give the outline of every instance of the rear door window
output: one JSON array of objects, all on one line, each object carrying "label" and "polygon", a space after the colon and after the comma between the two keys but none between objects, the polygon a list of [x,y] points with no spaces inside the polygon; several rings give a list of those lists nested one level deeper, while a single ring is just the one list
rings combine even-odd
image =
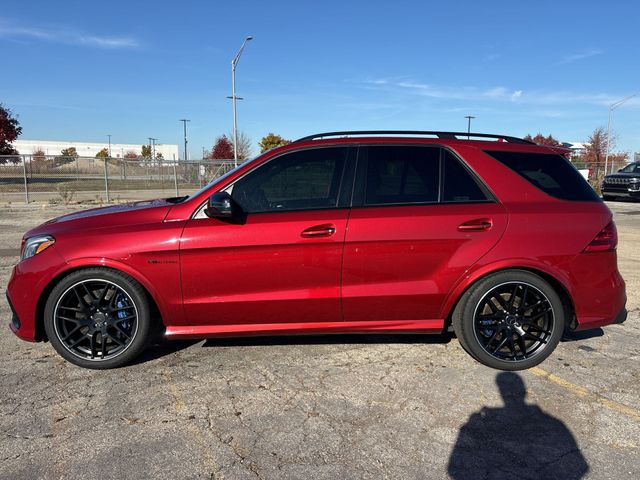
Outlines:
[{"label": "rear door window", "polygon": [[599,197],[578,171],[563,156],[555,154],[531,153],[504,151],[486,151],[486,153],[508,167],[533,185],[547,194],[558,199],[578,201],[600,201]]},{"label": "rear door window", "polygon": [[438,202],[439,194],[439,175],[440,167],[439,163],[440,149],[436,148],[407,146],[373,146],[367,148],[368,158],[366,178],[365,199],[365,205],[389,205]]},{"label": "rear door window", "polygon": [[443,183],[442,202],[451,203],[467,203],[487,201],[490,199],[474,178],[470,171],[449,151],[443,149]]}]

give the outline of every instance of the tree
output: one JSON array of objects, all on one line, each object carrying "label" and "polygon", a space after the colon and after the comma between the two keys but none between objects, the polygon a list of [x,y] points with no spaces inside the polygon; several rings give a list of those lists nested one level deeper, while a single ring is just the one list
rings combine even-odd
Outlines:
[{"label": "tree", "polygon": [[[19,152],[12,146],[12,142],[14,142],[22,132],[22,128],[19,124],[19,121],[13,116],[13,112],[9,109],[0,104],[0,155],[18,155]],[[6,163],[6,158],[0,158],[0,164]]]},{"label": "tree", "polygon": [[533,137],[529,134],[524,137],[525,140],[531,141],[539,145],[555,147],[559,147],[563,145],[550,134],[550,135],[546,137],[540,133]]},{"label": "tree", "polygon": [[225,136],[227,135],[222,135],[216,139],[216,141],[208,158],[211,159],[234,159],[233,145],[231,141]]},{"label": "tree", "polygon": [[155,158],[158,160],[163,160],[164,158],[161,152],[156,152]]},{"label": "tree", "polygon": [[259,143],[260,148],[262,153],[274,148],[285,145],[291,143],[291,141],[283,138],[282,136],[273,133],[269,133],[263,137]]},{"label": "tree", "polygon": [[32,157],[31,157],[33,162],[37,162],[41,163],[45,161],[46,160],[46,156],[44,150],[39,147],[32,151]]},{"label": "tree", "polygon": [[[603,170],[605,166],[606,153],[607,149],[607,133],[603,127],[598,127],[593,132],[585,144],[585,150],[582,159],[587,167],[592,169],[597,173]],[[620,165],[628,161],[629,155],[627,152],[611,152],[615,149],[616,141],[615,135],[609,136],[609,143],[608,147],[610,152],[607,166],[609,170],[613,170],[616,164]]]},{"label": "tree", "polygon": [[107,158],[109,157],[109,153],[107,148],[103,148],[96,154],[96,158]]},{"label": "tree", "polygon": [[61,152],[61,156],[64,157],[74,157],[74,158],[79,156],[75,147],[69,147],[67,148],[62,150]]},{"label": "tree", "polygon": [[152,149],[150,145],[142,145],[141,150],[141,157],[145,159],[151,159],[152,157]]},{"label": "tree", "polygon": [[[237,149],[238,159],[243,160],[247,160],[252,157],[252,151],[251,140],[248,135],[243,132],[238,132],[237,137]],[[229,134],[229,138],[233,138],[233,134]]]}]

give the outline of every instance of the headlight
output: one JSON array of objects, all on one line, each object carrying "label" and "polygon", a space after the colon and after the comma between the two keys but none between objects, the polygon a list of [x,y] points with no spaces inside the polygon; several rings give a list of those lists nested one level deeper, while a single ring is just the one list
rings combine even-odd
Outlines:
[{"label": "headlight", "polygon": [[53,237],[46,235],[42,236],[38,236],[29,238],[26,240],[22,251],[20,261],[24,260],[40,253],[55,243],[55,239]]}]

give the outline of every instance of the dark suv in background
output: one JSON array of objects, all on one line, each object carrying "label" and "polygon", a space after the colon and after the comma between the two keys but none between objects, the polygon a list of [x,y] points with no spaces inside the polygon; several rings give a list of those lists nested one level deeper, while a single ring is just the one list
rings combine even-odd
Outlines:
[{"label": "dark suv in background", "polygon": [[640,198],[640,162],[634,162],[621,169],[616,173],[605,176],[601,189],[604,200],[612,200],[617,197],[636,198]]}]

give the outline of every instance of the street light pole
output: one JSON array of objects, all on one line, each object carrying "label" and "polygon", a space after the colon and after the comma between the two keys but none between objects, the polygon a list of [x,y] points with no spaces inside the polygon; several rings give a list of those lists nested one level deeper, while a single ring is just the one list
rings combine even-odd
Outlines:
[{"label": "street light pole", "polygon": [[611,121],[612,115],[612,111],[619,107],[627,101],[639,95],[638,93],[631,95],[609,105],[609,110],[608,123],[607,136],[607,140],[605,160],[605,167],[604,172],[606,176],[608,167],[608,162],[610,150]]},{"label": "street light pole", "polygon": [[149,141],[149,145],[151,148],[151,159],[154,160],[155,160],[155,143],[156,145],[157,138],[148,137]]},{"label": "street light pole", "polygon": [[241,98],[236,97],[235,82],[235,73],[237,64],[244,49],[248,41],[252,40],[254,38],[251,36],[247,36],[243,42],[238,52],[234,58],[231,63],[232,71],[232,96],[231,96],[233,108],[233,133],[234,155],[234,164],[237,168],[238,164],[237,139],[237,121],[236,100]]},{"label": "street light pole", "polygon": [[190,121],[189,119],[182,119],[179,121],[183,122],[184,130],[184,161],[188,160],[188,156],[187,143],[188,143],[187,138],[187,125],[186,127],[187,122],[191,122]]},{"label": "street light pole", "polygon": [[474,116],[469,115],[464,117],[465,118],[468,120],[468,139],[470,139],[470,132],[471,120],[477,118]]},{"label": "street light pole", "polygon": [[111,134],[109,134],[107,135],[108,139],[108,155],[110,159],[111,157]]}]

